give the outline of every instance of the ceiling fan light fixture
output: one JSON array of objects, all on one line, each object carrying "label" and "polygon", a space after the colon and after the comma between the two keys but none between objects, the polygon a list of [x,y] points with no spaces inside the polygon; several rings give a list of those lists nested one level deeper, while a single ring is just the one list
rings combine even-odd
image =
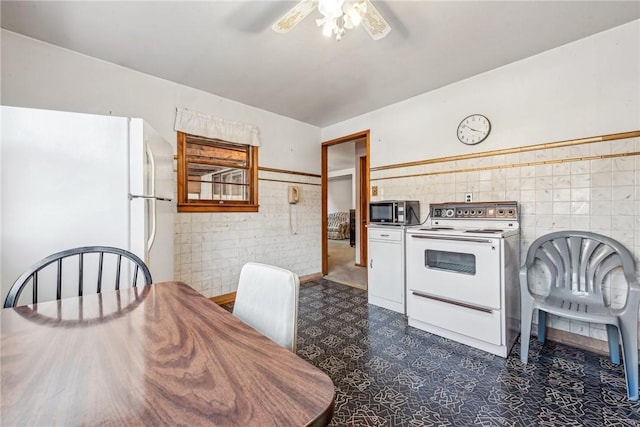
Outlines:
[{"label": "ceiling fan light fixture", "polygon": [[318,7],[318,11],[326,18],[337,18],[343,15],[342,7],[345,0],[319,0]]},{"label": "ceiling fan light fixture", "polygon": [[328,19],[323,19],[325,20],[317,20],[319,21],[323,21],[325,22],[320,22],[317,24],[322,26],[322,34],[326,37],[331,37],[334,32],[335,28],[336,30],[336,22]]},{"label": "ceiling fan light fixture", "polygon": [[359,15],[355,14],[353,15],[355,16],[345,15],[345,27],[350,29],[353,28],[357,27],[362,22],[362,18]]},{"label": "ceiling fan light fixture", "polygon": [[345,33],[345,29],[351,29],[357,26],[361,23],[363,17],[366,12],[366,2],[362,2],[358,1],[354,2],[346,2],[343,0],[319,0],[318,5],[318,10],[324,18],[316,20],[317,25],[323,27],[322,32],[324,36],[329,37],[334,34],[337,41],[341,40]]},{"label": "ceiling fan light fixture", "polygon": [[[344,20],[345,18],[345,27],[350,28],[346,25],[347,21],[351,26],[356,27],[361,23],[364,16],[366,12],[366,2],[361,2],[363,3],[355,2],[349,9],[345,11]],[[347,7],[345,4],[345,8]]]},{"label": "ceiling fan light fixture", "polygon": [[384,18],[377,10],[370,0],[302,0],[271,26],[276,33],[286,33],[316,9],[323,15],[315,21],[318,26],[322,28],[322,33],[328,37],[335,36],[336,40],[340,40],[345,35],[345,31],[361,25],[373,40],[379,40],[387,36],[392,29]]}]

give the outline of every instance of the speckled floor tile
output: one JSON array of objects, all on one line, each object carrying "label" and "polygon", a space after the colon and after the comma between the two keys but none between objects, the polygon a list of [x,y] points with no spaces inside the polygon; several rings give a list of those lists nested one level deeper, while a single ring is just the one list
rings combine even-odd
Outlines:
[{"label": "speckled floor tile", "polygon": [[519,343],[515,346],[509,357],[505,359],[408,326],[406,316],[367,303],[367,292],[321,279],[301,286],[298,333],[298,355],[321,369],[331,377],[336,388],[335,412],[331,425],[336,426],[584,426],[640,426],[640,403],[627,402],[623,368],[610,363],[606,357],[549,341],[542,345],[532,339],[528,366],[523,366],[519,359]]}]

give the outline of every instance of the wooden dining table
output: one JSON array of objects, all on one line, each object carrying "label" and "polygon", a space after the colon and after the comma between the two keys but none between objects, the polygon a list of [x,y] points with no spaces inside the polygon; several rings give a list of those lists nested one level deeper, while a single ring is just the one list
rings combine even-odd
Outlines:
[{"label": "wooden dining table", "polygon": [[165,282],[148,286],[60,300],[1,310],[0,366],[1,370],[1,426],[47,425],[154,426],[164,425],[279,426],[327,425],[332,417],[334,404],[334,385],[327,375],[290,351],[276,344],[182,282]]}]

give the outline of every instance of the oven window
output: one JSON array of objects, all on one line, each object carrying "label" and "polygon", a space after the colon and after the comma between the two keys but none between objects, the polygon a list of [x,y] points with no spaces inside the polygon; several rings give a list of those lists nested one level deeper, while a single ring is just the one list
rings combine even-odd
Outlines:
[{"label": "oven window", "polygon": [[425,264],[427,268],[443,270],[471,275],[475,275],[476,271],[476,259],[475,255],[466,253],[452,252],[437,250],[425,250]]}]

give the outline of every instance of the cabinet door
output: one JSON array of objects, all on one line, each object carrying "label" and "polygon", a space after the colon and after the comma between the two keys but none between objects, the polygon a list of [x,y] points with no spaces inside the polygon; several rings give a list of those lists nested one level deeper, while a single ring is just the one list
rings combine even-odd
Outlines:
[{"label": "cabinet door", "polygon": [[368,292],[373,296],[386,299],[394,302],[403,303],[404,272],[402,266],[402,247],[400,243],[374,241],[369,242],[368,284]]}]

